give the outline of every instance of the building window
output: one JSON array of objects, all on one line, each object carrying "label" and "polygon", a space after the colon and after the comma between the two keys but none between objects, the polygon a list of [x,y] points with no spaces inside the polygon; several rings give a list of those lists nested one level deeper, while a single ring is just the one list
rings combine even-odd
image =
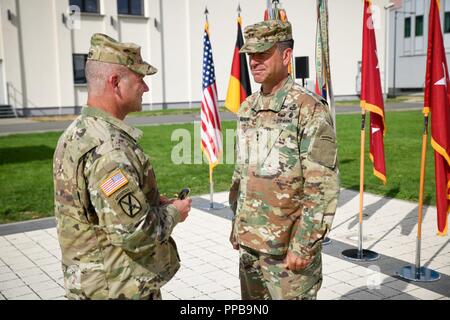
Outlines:
[{"label": "building window", "polygon": [[73,54],[73,61],[74,79],[74,83],[77,84],[83,84],[87,83],[85,73],[85,67],[87,59],[88,54]]},{"label": "building window", "polygon": [[98,0],[70,0],[70,5],[74,5],[79,7],[81,12],[90,13],[100,13],[99,9],[99,5]]},{"label": "building window", "polygon": [[143,9],[143,5],[142,0],[118,0],[117,3],[118,9],[118,13],[122,15],[132,15],[143,16],[144,14]]},{"label": "building window", "polygon": [[410,38],[411,36],[411,17],[406,17],[404,21],[404,37],[406,38]]},{"label": "building window", "polygon": [[450,33],[450,12],[445,12],[444,21],[444,33]]},{"label": "building window", "polygon": [[418,37],[423,36],[423,20],[424,16],[422,15],[418,16],[416,16],[415,23],[415,36]]}]

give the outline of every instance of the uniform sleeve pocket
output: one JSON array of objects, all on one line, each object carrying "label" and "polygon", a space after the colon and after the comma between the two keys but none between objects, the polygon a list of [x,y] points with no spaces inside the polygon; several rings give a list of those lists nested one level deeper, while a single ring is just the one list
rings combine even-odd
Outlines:
[{"label": "uniform sleeve pocket", "polygon": [[318,163],[324,166],[329,168],[334,169],[336,164],[337,152],[336,140],[334,131],[332,127],[326,123],[318,128],[311,146],[309,157],[311,161]]}]

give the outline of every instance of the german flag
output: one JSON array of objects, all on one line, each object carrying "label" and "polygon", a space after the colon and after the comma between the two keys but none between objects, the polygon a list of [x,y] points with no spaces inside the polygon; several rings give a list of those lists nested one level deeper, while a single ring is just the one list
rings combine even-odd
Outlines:
[{"label": "german flag", "polygon": [[449,88],[450,86],[447,62],[440,22],[440,4],[439,0],[432,0],[430,6],[426,77],[425,81],[424,102],[424,113],[426,117],[431,112],[431,144],[434,150],[435,160],[436,197],[438,229],[438,233],[441,237],[447,234],[448,224],[448,214],[450,211],[450,105],[449,96],[450,92]]},{"label": "german flag", "polygon": [[242,47],[244,43],[241,29],[242,21],[241,17],[238,15],[237,24],[237,39],[235,47],[228,89],[225,103],[225,107],[232,112],[237,113],[239,108],[241,104],[251,93],[251,88],[248,69],[246,55],[245,53],[239,53],[239,51]]}]

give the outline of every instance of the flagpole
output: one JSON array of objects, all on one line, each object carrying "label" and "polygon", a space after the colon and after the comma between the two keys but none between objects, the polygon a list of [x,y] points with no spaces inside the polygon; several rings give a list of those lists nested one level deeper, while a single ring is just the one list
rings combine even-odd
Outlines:
[{"label": "flagpole", "polygon": [[415,266],[404,266],[397,274],[402,278],[409,280],[420,282],[429,282],[436,281],[440,279],[440,274],[433,270],[420,266],[421,254],[421,240],[422,232],[423,210],[424,181],[425,179],[426,151],[427,147],[428,135],[428,115],[424,115],[424,128],[422,138],[422,149],[420,173],[419,196],[418,219],[418,224],[416,246],[416,255]]},{"label": "flagpole", "polygon": [[364,107],[362,107],[361,120],[361,135],[360,158],[360,190],[359,213],[359,221],[358,244],[358,249],[348,249],[343,251],[342,254],[346,259],[354,261],[373,261],[379,259],[379,254],[370,250],[363,249],[363,206],[364,184],[364,169],[365,147],[365,133],[366,111]]},{"label": "flagpole", "polygon": [[213,174],[213,169],[211,165],[209,166],[210,180],[210,208],[211,210],[214,209],[213,198],[214,189]]}]

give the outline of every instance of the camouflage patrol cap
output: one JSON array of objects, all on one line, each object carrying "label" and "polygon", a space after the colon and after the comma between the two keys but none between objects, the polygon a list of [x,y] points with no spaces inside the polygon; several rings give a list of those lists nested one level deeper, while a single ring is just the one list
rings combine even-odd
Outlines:
[{"label": "camouflage patrol cap", "polygon": [[151,75],[156,73],[157,69],[141,59],[141,47],[133,43],[121,43],[104,34],[96,33],[91,37],[91,46],[88,57],[88,60],[98,61],[103,62],[123,65],[135,72],[142,75]]},{"label": "camouflage patrol cap", "polygon": [[274,46],[277,42],[284,41],[292,39],[292,28],[290,22],[286,21],[276,20],[268,20],[245,27],[244,36],[246,41],[244,45],[240,50],[240,53],[259,53],[264,52],[268,50]]}]

